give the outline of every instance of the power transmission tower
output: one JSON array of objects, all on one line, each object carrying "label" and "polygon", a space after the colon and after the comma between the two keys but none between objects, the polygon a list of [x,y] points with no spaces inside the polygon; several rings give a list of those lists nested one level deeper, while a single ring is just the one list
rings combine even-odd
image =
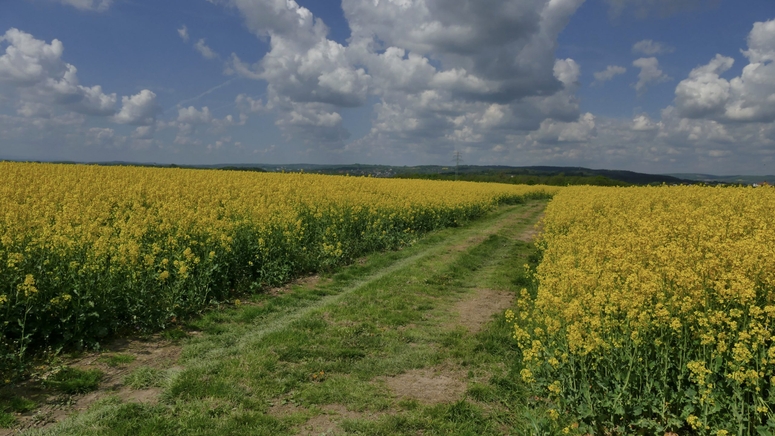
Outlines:
[{"label": "power transmission tower", "polygon": [[456,165],[455,168],[455,181],[457,181],[458,177],[460,162],[462,162],[462,154],[461,152],[456,150],[453,155],[454,160]]}]

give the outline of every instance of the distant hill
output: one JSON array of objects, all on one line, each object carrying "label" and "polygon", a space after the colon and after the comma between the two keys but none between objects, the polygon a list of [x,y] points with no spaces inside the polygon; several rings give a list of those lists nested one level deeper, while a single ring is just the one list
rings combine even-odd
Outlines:
[{"label": "distant hill", "polygon": [[[303,172],[323,174],[381,177],[422,178],[427,179],[450,180],[454,179],[487,182],[566,185],[571,184],[589,184],[609,186],[660,184],[727,183],[742,183],[749,184],[762,181],[775,182],[775,176],[717,176],[701,174],[651,174],[620,170],[594,169],[579,167],[539,166],[485,166],[463,165],[458,168],[456,176],[454,166],[427,165],[413,166],[400,166],[357,164],[265,164],[261,163],[237,164],[183,165],[115,161],[94,163],[100,165],[117,165],[231,170],[247,171],[290,172]],[[60,163],[77,163],[75,162],[56,162]]]},{"label": "distant hill", "polygon": [[460,180],[522,184],[573,185],[625,186],[632,185],[663,184],[678,184],[697,183],[670,176],[639,173],[630,171],[610,170],[600,170],[578,167],[533,166],[523,167],[493,166],[461,166],[456,177],[454,168],[444,167],[416,167],[396,175],[400,177],[438,179],[456,179]]},{"label": "distant hill", "polygon": [[763,182],[765,181],[770,184],[775,184],[775,175],[740,175],[720,176],[704,174],[682,173],[678,174],[669,174],[669,176],[677,177],[683,179],[691,180],[709,183],[742,184],[750,185],[750,184]]},{"label": "distant hill", "polygon": [[[567,177],[600,177],[628,184],[657,184],[666,183],[670,184],[690,183],[694,181],[668,175],[658,175],[619,170],[593,169],[578,167],[532,166],[521,167],[503,166],[485,166],[463,165],[458,168],[458,177],[465,180],[467,175],[491,175],[551,177],[561,175]],[[292,172],[303,171],[313,173],[332,174],[367,175],[379,177],[438,176],[425,178],[438,178],[445,179],[456,174],[454,166],[423,165],[419,166],[397,166],[356,164],[334,165],[298,164],[274,165],[257,164],[255,165],[229,165],[233,167],[255,167],[270,171],[288,171]]]}]

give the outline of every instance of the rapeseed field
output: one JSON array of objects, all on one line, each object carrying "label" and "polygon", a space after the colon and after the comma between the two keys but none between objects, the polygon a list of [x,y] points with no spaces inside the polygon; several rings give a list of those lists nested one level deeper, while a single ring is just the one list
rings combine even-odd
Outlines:
[{"label": "rapeseed field", "polygon": [[461,224],[485,213],[500,203],[522,201],[525,197],[549,195],[555,188],[270,173],[0,162],[0,368],[12,366],[32,351],[70,347],[93,347],[113,333],[158,330],[213,304],[231,300],[237,294],[279,284],[294,277],[345,263],[367,252],[399,247],[434,229]]},{"label": "rapeseed field", "polygon": [[552,417],[568,414],[578,420],[563,430],[567,433],[632,434],[772,435],[775,429],[775,188],[668,186],[624,188],[568,187],[557,194],[548,206],[539,243],[543,257],[535,272],[535,287],[523,289],[518,308],[505,314],[514,324],[514,336],[522,351],[522,378],[537,397],[548,399],[555,408],[549,410]]}]

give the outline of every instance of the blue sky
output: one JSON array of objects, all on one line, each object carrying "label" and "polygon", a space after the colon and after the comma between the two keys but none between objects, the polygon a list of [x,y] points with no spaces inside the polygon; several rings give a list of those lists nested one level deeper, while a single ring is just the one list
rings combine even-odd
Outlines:
[{"label": "blue sky", "polygon": [[189,164],[232,163],[319,163],[448,164],[457,149],[469,164],[568,165],[656,172],[690,172],[762,174],[775,172],[775,3],[768,0],[380,0],[6,0],[0,3],[0,158],[39,160],[126,161]]}]

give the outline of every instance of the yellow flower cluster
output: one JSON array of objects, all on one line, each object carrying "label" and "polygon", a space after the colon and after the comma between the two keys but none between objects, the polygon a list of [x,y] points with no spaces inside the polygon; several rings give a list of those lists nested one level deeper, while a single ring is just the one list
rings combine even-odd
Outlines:
[{"label": "yellow flower cluster", "polygon": [[544,255],[535,275],[539,285],[534,298],[522,293],[520,312],[506,314],[514,323],[514,336],[523,351],[523,363],[539,391],[564,397],[565,405],[582,415],[594,412],[595,420],[615,423],[630,420],[658,427],[681,421],[684,428],[706,434],[746,429],[745,435],[756,433],[755,427],[775,425],[773,380],[775,364],[775,189],[685,186],[621,188],[570,187],[557,194],[548,206],[539,243]]},{"label": "yellow flower cluster", "polygon": [[484,184],[224,171],[0,162],[0,338],[0,347],[22,348],[22,336],[29,336],[33,346],[92,340],[123,328],[151,329],[162,327],[169,320],[202,308],[212,301],[232,301],[234,292],[285,281],[293,276],[338,264],[368,251],[390,248],[413,242],[420,233],[474,219],[501,202],[516,201],[531,196],[549,196],[556,188]]}]

